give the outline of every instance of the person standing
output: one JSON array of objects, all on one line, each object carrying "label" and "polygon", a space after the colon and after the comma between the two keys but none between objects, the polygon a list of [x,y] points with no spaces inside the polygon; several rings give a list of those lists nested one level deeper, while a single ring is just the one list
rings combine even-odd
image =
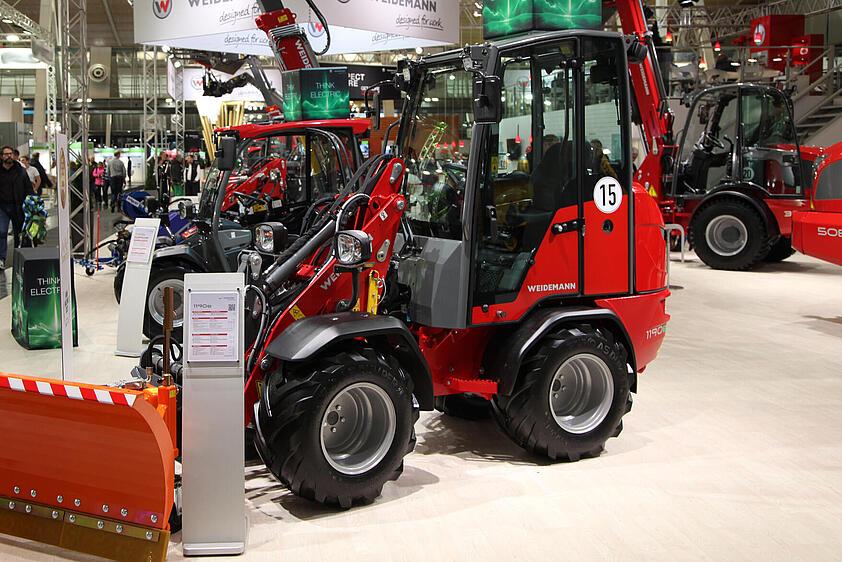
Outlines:
[{"label": "person standing", "polygon": [[25,170],[32,186],[32,188],[35,194],[40,196],[41,192],[41,177],[37,170],[31,165],[30,156],[21,156],[20,161],[21,164]]},{"label": "person standing", "polygon": [[32,154],[30,163],[39,173],[41,179],[39,191],[41,191],[45,188],[52,188],[53,185],[44,167],[40,162],[40,152],[36,152]]},{"label": "person standing", "polygon": [[101,206],[107,203],[108,195],[104,180],[105,169],[104,168],[104,163],[99,163],[93,164],[92,174],[94,181],[94,192],[97,206]]},{"label": "person standing", "polygon": [[184,175],[185,193],[186,196],[195,196],[199,195],[199,190],[202,179],[202,170],[197,160],[190,154],[188,154],[185,159]]},{"label": "person standing", "polygon": [[111,194],[110,208],[111,212],[115,212],[117,206],[120,193],[122,192],[126,177],[126,168],[120,157],[122,152],[118,150],[108,162],[107,169],[110,180]]},{"label": "person standing", "polygon": [[24,221],[23,204],[26,196],[34,194],[28,175],[21,165],[14,159],[14,149],[9,146],[3,146],[0,153],[1,162],[0,167],[0,272],[5,268],[5,261],[8,250],[8,230],[11,223],[13,230],[15,247],[20,246],[20,235]]},{"label": "person standing", "polygon": [[161,152],[159,157],[158,172],[158,178],[159,200],[162,202],[169,198],[172,178],[171,171],[171,165],[169,155],[165,152]]}]

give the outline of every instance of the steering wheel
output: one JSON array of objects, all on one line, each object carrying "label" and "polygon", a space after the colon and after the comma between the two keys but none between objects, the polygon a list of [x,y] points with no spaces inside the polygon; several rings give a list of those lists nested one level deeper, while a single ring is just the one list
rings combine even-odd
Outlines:
[{"label": "steering wheel", "polygon": [[710,132],[706,131],[703,134],[703,143],[707,146],[718,147],[716,148],[724,149],[726,148],[724,143],[719,139],[711,134]]}]

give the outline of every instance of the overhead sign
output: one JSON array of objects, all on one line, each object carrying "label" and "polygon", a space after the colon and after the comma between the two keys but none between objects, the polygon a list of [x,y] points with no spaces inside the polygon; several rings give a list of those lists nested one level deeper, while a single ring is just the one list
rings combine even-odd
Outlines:
[{"label": "overhead sign", "polygon": [[[330,26],[331,47],[327,54],[335,54],[432,46],[459,43],[459,3],[452,0],[339,0],[318,3]],[[256,28],[255,17],[261,13],[258,2],[254,0],[135,0],[134,5],[134,31],[136,42],[233,53],[268,55],[272,52],[265,34]],[[326,40],[326,35],[317,18],[308,8],[305,0],[289,0],[284,4],[297,14],[299,23],[303,26],[315,49],[319,50]]]},{"label": "overhead sign", "polygon": [[[183,67],[180,75],[177,73],[167,79],[176,80],[180,77],[182,81],[182,91],[183,99],[187,101],[195,101],[204,97],[203,82],[205,69],[196,67]],[[210,98],[222,101],[263,101],[263,96],[257,88],[249,84],[219,98]],[[280,91],[281,85],[281,73],[276,69],[264,69],[270,83],[275,89]],[[217,71],[211,72],[219,81],[228,81],[233,75]],[[238,75],[245,72],[250,72],[246,66],[236,73]],[[175,89],[168,85],[169,91],[175,91]]]}]

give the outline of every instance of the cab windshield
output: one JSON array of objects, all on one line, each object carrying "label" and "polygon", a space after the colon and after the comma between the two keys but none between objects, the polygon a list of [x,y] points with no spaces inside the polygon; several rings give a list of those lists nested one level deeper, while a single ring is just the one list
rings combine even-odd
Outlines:
[{"label": "cab windshield", "polygon": [[460,60],[427,68],[415,97],[417,101],[407,134],[403,135],[402,150],[408,170],[406,189],[410,204],[408,215],[414,232],[421,235],[457,239],[461,239],[461,214],[464,197],[466,174],[472,140],[474,75],[464,70]]}]

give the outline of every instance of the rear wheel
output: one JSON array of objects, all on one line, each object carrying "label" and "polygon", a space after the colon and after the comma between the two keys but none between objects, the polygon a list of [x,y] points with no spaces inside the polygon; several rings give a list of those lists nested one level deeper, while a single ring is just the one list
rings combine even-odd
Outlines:
[{"label": "rear wheel", "polygon": [[472,420],[486,419],[491,415],[490,402],[480,396],[472,394],[454,394],[436,397],[435,402],[435,409],[446,415],[463,419]]},{"label": "rear wheel", "polygon": [[255,446],[270,472],[296,494],[318,502],[348,508],[355,503],[369,503],[380,495],[383,485],[401,475],[404,456],[413,450],[416,442],[414,424],[418,417],[418,409],[412,394],[412,382],[394,358],[381,354],[370,347],[343,350],[312,363],[292,366],[288,378],[278,371],[267,377],[261,401],[256,407]]},{"label": "rear wheel", "polygon": [[149,282],[145,305],[144,326],[144,335],[151,339],[163,333],[164,311],[164,290],[169,287],[174,289],[173,304],[174,311],[173,318],[173,335],[178,341],[182,341],[182,331],[184,316],[184,274],[192,272],[188,269],[177,266],[159,268],[153,268]]},{"label": "rear wheel", "polygon": [[772,241],[762,217],[750,203],[736,199],[725,199],[705,206],[698,212],[690,226],[691,243],[700,259],[707,265],[715,269],[730,270],[745,270],[753,267],[763,260],[769,252]]},{"label": "rear wheel", "polygon": [[586,325],[562,330],[545,338],[539,348],[524,364],[512,396],[496,396],[493,402],[494,412],[503,430],[516,442],[530,452],[557,460],[576,461],[583,457],[591,457],[599,455],[608,439],[619,435],[622,429],[622,418],[631,406],[630,392],[625,349],[613,340],[610,333],[599,331]]},{"label": "rear wheel", "polygon": [[793,255],[795,251],[792,247],[791,240],[790,238],[780,237],[776,243],[771,248],[764,261],[768,263],[777,263],[785,260]]}]

